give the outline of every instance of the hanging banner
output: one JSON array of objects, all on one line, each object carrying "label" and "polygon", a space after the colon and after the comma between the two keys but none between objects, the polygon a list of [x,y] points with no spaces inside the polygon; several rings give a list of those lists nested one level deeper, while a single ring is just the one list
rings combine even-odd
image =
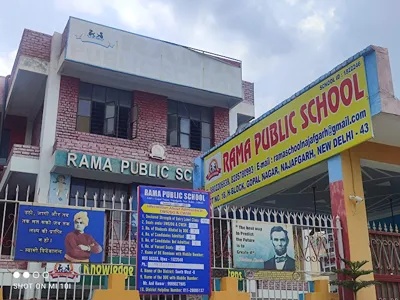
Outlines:
[{"label": "hanging banner", "polygon": [[251,192],[313,165],[368,140],[373,137],[372,126],[364,61],[361,57],[314,86],[280,108],[256,123],[235,137],[204,157],[204,175],[205,189],[211,192],[211,199],[214,207],[229,203]]},{"label": "hanging banner", "polygon": [[211,291],[210,240],[210,208],[209,193],[200,191],[140,186],[138,190],[139,208],[138,229],[137,288],[141,294],[182,294],[209,295]]}]

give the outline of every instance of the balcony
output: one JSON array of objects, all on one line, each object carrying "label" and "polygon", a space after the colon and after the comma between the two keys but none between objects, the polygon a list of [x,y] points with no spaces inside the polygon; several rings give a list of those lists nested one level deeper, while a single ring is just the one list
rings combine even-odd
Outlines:
[{"label": "balcony", "polygon": [[49,68],[51,41],[51,36],[30,30],[25,29],[23,33],[9,81],[10,86],[8,96],[6,102],[6,110],[7,114],[29,117],[38,110],[43,102],[47,77]]},{"label": "balcony", "polygon": [[26,193],[30,185],[30,191],[33,191],[35,187],[36,178],[39,171],[39,162],[40,148],[37,146],[15,144],[9,154],[6,165],[1,175],[0,186],[0,191],[3,192],[8,185],[9,191],[14,192],[18,184],[20,192],[19,195],[22,199],[26,197]]},{"label": "balcony", "polygon": [[78,78],[82,80],[107,85],[111,84],[116,88],[138,90],[163,95],[176,100],[195,103],[201,105],[231,108],[242,101],[242,70],[240,61],[220,56],[203,51],[135,34],[70,17],[62,38],[62,48],[59,60],[59,70],[61,74]]}]

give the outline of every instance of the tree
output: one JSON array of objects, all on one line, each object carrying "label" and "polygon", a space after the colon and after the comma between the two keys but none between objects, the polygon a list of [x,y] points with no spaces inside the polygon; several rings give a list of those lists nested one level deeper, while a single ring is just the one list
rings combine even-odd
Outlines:
[{"label": "tree", "polygon": [[339,269],[334,271],[338,276],[343,275],[344,279],[340,279],[329,282],[334,285],[340,286],[344,288],[352,290],[354,295],[354,299],[357,299],[357,292],[363,288],[371,286],[381,284],[377,281],[366,281],[358,280],[360,276],[368,275],[374,272],[371,270],[360,270],[368,261],[364,260],[365,261],[355,261],[353,262],[342,258],[341,260],[343,261],[346,267],[342,269]]}]

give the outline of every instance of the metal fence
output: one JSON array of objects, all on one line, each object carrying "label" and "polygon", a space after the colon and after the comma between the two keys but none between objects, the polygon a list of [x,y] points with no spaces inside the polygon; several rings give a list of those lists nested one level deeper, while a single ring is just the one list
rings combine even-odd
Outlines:
[{"label": "metal fence", "polygon": [[[329,215],[317,215],[267,210],[254,208],[220,207],[211,211],[212,286],[214,290],[220,290],[220,278],[228,276],[228,270],[235,270],[233,251],[234,244],[232,232],[234,222],[241,220],[258,222],[256,224],[273,223],[290,225],[293,232],[293,243],[295,252],[296,272],[252,270],[241,270],[246,277],[239,281],[239,290],[249,292],[252,299],[302,299],[302,294],[308,292],[308,282],[319,276],[333,276],[332,270],[338,266],[338,257],[343,255],[340,220]],[[28,262],[14,261],[16,226],[19,204],[31,201],[27,198],[21,201],[7,199],[7,191],[6,198],[0,200],[1,225],[0,262],[0,285],[3,289],[3,299],[90,299],[93,290],[107,288],[107,276],[81,274],[78,282],[64,282],[58,278],[47,282],[42,276],[46,271],[46,262]],[[77,194],[70,202],[70,207],[95,207],[104,208],[107,220],[105,231],[106,242],[104,264],[117,265],[136,266],[136,248],[137,216],[136,205],[133,198],[122,197],[118,199],[111,195],[103,195],[102,197],[86,195],[81,196]],[[187,295],[167,296],[163,295],[153,296],[142,295],[142,299],[200,299],[200,296]],[[136,289],[135,275],[126,279],[126,289]],[[18,199],[18,190],[13,198]],[[14,273],[21,275],[17,279]]]},{"label": "metal fence", "polygon": [[369,231],[370,246],[375,280],[379,281],[381,284],[376,286],[377,299],[382,300],[400,300],[400,235],[398,227],[396,224],[391,224],[370,222],[368,225],[370,230]]}]

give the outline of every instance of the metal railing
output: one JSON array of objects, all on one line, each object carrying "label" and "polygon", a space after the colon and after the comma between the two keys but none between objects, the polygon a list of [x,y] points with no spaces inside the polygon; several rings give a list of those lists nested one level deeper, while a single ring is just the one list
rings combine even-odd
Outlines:
[{"label": "metal railing", "polygon": [[[234,270],[232,224],[239,220],[290,225],[292,230],[296,264],[296,271],[290,272],[255,270],[244,270],[246,277],[240,282],[239,289],[250,293],[252,299],[300,299],[302,294],[308,291],[308,282],[317,276],[331,276],[338,263],[337,258],[343,255],[340,220],[329,215],[319,215],[295,213],[260,209],[254,208],[220,207],[211,211],[211,257],[213,290],[219,290],[220,278],[228,276],[228,270]],[[39,274],[46,272],[46,262],[14,262],[16,225],[19,204],[30,201],[28,196],[23,201],[9,200],[7,190],[5,199],[0,200],[1,227],[0,260],[0,285],[3,289],[3,299],[88,299],[94,289],[105,289],[108,276],[81,274],[78,282],[62,282],[59,278],[48,282],[42,278],[34,278],[34,273]],[[136,204],[133,198],[117,197],[110,195],[94,196],[76,194],[70,201],[71,207],[95,207],[104,208],[107,216],[104,264],[136,266],[137,220]],[[143,299],[194,299],[198,296],[147,296],[143,295]],[[126,280],[126,289],[136,289],[136,279],[134,275]],[[17,187],[13,198],[18,200],[18,189]],[[13,277],[15,272],[21,275],[17,278]]]},{"label": "metal railing", "polygon": [[400,300],[400,235],[398,226],[395,224],[391,224],[370,222],[368,223],[369,231],[369,239],[375,280],[379,281],[381,284],[376,286],[377,299],[384,300]]}]

